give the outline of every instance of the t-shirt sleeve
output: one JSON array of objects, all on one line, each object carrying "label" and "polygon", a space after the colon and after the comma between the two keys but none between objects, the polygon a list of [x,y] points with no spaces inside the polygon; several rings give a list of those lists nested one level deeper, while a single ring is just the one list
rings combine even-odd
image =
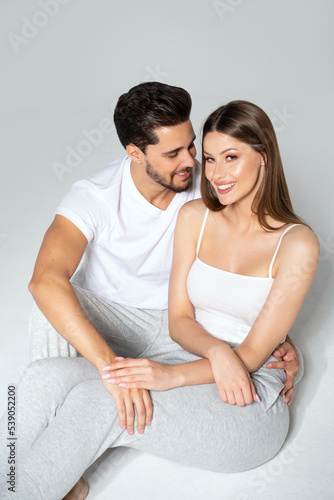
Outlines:
[{"label": "t-shirt sleeve", "polygon": [[85,236],[90,243],[93,240],[98,228],[99,214],[99,206],[97,194],[89,181],[83,180],[74,184],[72,187],[62,200],[56,209],[56,213],[65,217],[75,224],[78,228]]}]

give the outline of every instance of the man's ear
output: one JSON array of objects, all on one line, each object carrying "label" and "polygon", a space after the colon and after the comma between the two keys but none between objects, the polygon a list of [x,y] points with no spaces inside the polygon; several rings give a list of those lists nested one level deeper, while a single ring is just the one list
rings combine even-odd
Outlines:
[{"label": "man's ear", "polygon": [[143,152],[135,145],[134,144],[130,144],[126,146],[126,151],[131,160],[135,162],[136,163],[142,163],[143,156]]}]

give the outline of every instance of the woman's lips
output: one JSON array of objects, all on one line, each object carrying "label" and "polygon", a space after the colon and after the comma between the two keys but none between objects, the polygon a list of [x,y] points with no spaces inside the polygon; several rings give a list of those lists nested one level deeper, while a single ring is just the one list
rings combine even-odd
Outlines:
[{"label": "woman's lips", "polygon": [[215,184],[219,193],[221,194],[225,194],[231,191],[235,185],[236,184],[236,180],[235,182],[225,183],[217,184],[216,182]]}]

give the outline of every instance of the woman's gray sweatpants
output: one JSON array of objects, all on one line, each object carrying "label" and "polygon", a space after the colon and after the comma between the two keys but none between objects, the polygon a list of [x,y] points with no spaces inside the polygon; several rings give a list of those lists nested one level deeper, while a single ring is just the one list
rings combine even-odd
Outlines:
[{"label": "woman's gray sweatpants", "polygon": [[[131,436],[120,427],[114,401],[102,384],[97,370],[83,357],[39,359],[28,366],[17,387],[17,432],[16,493],[8,492],[7,475],[9,471],[8,456],[7,413],[0,422],[0,483],[1,499],[14,498],[22,500],[61,500],[92,463],[109,447],[128,446],[186,465],[218,472],[239,472],[258,466],[273,457],[281,447],[287,435],[289,422],[288,408],[279,394],[284,385],[285,373],[281,370],[270,370],[262,367],[251,376],[261,400],[241,408],[221,402],[215,384],[176,388],[165,392],[150,391],[154,407],[153,422],[142,435],[136,432]],[[199,359],[182,349],[170,339],[168,331],[167,311],[145,310],[119,306],[75,286],[76,293],[86,314],[117,355],[125,357],[146,357],[167,364],[175,364]]]}]

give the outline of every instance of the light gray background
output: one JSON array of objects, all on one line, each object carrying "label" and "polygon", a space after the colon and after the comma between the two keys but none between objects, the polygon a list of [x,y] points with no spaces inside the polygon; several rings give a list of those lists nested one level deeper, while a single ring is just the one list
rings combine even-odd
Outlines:
[{"label": "light gray background", "polygon": [[[0,237],[1,271],[1,299],[0,410],[6,409],[6,384],[16,382],[29,361],[28,349],[27,318],[32,302],[27,287],[43,234],[52,220],[55,207],[73,182],[98,169],[124,153],[114,131],[106,122],[119,95],[141,81],[157,80],[185,87],[193,97],[193,123],[197,134],[206,116],[218,106],[232,99],[247,99],[263,107],[275,123],[291,194],[296,211],[308,221],[320,237],[321,260],[316,278],[291,335],[305,354],[306,374],[296,392],[291,412],[291,430],[284,450],[268,464],[243,474],[221,475],[184,468],[130,450],[116,450],[90,475],[91,499],[120,498],[124,500],[157,499],[195,500],[210,499],[329,499],[334,497],[333,378],[333,257],[334,253],[333,214],[333,36],[333,2],[329,0],[195,0],[140,0],[115,1],[101,0],[2,0],[0,8],[1,45],[1,214]],[[95,140],[101,143],[89,146],[85,134],[101,126],[105,128]],[[72,150],[79,150],[75,160],[66,156]]]}]

